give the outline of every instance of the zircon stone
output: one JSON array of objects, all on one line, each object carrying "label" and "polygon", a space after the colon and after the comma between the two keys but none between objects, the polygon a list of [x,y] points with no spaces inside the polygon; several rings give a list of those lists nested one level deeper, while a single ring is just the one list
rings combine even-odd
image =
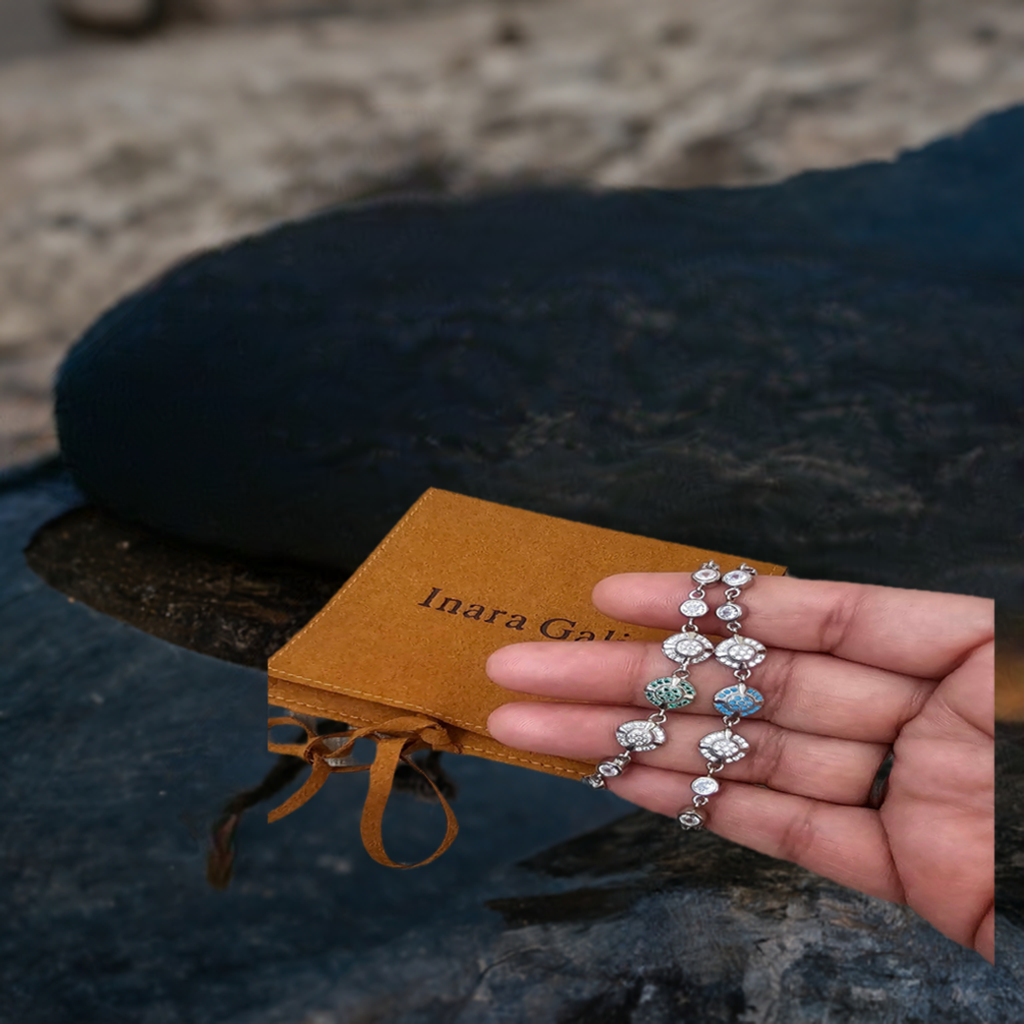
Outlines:
[{"label": "zircon stone", "polygon": [[624,723],[616,730],[615,738],[618,743],[627,750],[641,752],[651,751],[664,743],[666,739],[666,734],[662,728],[649,720],[637,720]]},{"label": "zircon stone", "polygon": [[716,610],[716,615],[720,620],[727,621],[732,621],[740,618],[743,614],[741,606],[731,602],[719,606]]},{"label": "zircon stone", "polygon": [[691,578],[699,584],[704,585],[710,584],[716,582],[720,579],[720,573],[717,569],[707,568],[702,568],[695,571],[691,574]]},{"label": "zircon stone", "polygon": [[732,763],[742,759],[749,748],[748,742],[742,737],[728,729],[706,735],[699,743],[699,751],[706,761],[715,764],[723,764]]},{"label": "zircon stone", "polygon": [[599,764],[596,771],[603,777],[615,777],[621,775],[623,770],[621,765],[613,760]]},{"label": "zircon stone", "polygon": [[718,792],[720,787],[719,782],[711,776],[696,778],[691,784],[691,789],[695,794],[703,796],[710,796]]},{"label": "zircon stone", "polygon": [[726,573],[722,578],[723,582],[730,586],[740,587],[750,583],[753,578],[752,574],[745,570],[737,569]]},{"label": "zircon stone", "polygon": [[682,603],[679,607],[681,614],[689,618],[697,618],[707,614],[708,610],[708,604],[702,600],[696,599],[688,599]]},{"label": "zircon stone", "polygon": [[703,635],[696,633],[685,632],[671,636],[663,642],[663,653],[670,659],[680,663],[686,662],[699,663],[710,657],[714,650],[714,645]]},{"label": "zircon stone", "polygon": [[669,709],[676,709],[690,704],[696,695],[695,690],[689,682],[670,676],[657,679],[647,684],[644,693],[647,700],[654,706]]}]

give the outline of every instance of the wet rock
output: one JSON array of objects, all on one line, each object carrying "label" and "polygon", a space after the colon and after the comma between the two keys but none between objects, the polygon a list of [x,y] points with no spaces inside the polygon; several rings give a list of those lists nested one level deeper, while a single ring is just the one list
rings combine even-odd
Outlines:
[{"label": "wet rock", "polygon": [[1000,920],[1001,960],[998,969],[941,937],[909,910],[856,894],[789,865],[698,832],[682,839],[675,823],[641,811],[549,850],[490,880],[492,920],[467,921],[466,899],[443,915],[447,935],[443,952],[431,951],[427,934],[418,929],[365,957],[357,966],[332,975],[329,955],[301,965],[302,996],[273,1000],[256,1014],[244,1014],[231,1024],[283,1024],[306,1016],[324,1024],[409,1024],[555,1021],[666,1024],[682,1021],[818,1022],[827,1019],[884,1024],[936,1020],[982,1022],[1015,1018],[1024,1007],[1016,979],[1024,951],[1019,924]]},{"label": "wet rock", "polygon": [[473,199],[388,202],[334,210],[200,256],[171,271],[103,316],[70,353],[59,375],[57,411],[62,449],[80,487],[101,506],[178,537],[260,556],[285,556],[344,568],[358,563],[427,486],[437,486],[582,521],[784,562],[799,573],[1019,598],[1022,558],[1017,538],[1024,484],[1013,463],[1024,455],[1019,422],[1019,382],[1024,376],[1024,211],[1017,198],[1024,167],[1024,108],[988,118],[964,134],[887,163],[806,175],[765,188],[679,192],[531,191]]},{"label": "wet rock", "polygon": [[[284,822],[267,826],[262,806],[243,817],[223,858],[232,857],[233,877],[225,890],[222,876],[207,876],[226,811],[239,795],[259,786],[276,762],[265,748],[266,674],[183,649],[123,624],[51,589],[26,566],[21,551],[41,526],[83,501],[58,465],[0,476],[0,739],[4,755],[0,805],[0,887],[5,910],[0,919],[0,1021],[83,1024],[216,1024],[287,998],[302,999],[302,965],[330,953],[339,969],[409,930],[504,865],[619,816],[626,805],[609,794],[582,793],[574,782],[471,758],[446,757],[445,765],[458,786],[459,839],[429,870],[401,872],[380,867],[364,853],[358,830],[366,780],[350,776]],[[441,810],[400,792],[392,797],[384,830],[398,857],[410,858],[434,846],[444,829]],[[489,918],[482,901],[504,894],[486,886],[476,915]],[[428,947],[444,948],[445,933],[427,931]],[[208,594],[208,615],[216,616],[219,602]]]},{"label": "wet rock", "polygon": [[46,582],[69,597],[151,634],[199,653],[264,670],[268,659],[320,610],[344,582],[349,573],[288,564],[263,564],[180,543],[135,524],[125,523],[91,506],[75,508],[40,527],[25,550],[27,564]]},{"label": "wet rock", "polygon": [[[997,908],[1002,917],[1017,930],[1006,929],[1007,943],[1015,936],[1018,947],[1024,938],[1024,722],[999,722],[997,726],[996,771],[996,862]],[[1001,941],[997,946],[997,951],[1003,950]]]},{"label": "wet rock", "polygon": [[[983,115],[1024,101],[1024,26],[1018,0],[895,2],[884,0],[738,0],[681,7],[674,0],[543,0],[168,0],[214,21],[248,21],[211,30],[179,22],[141,42],[117,46],[49,25],[50,2],[0,1],[0,467],[56,450],[52,413],[52,372],[70,344],[103,309],[189,255],[336,203],[413,190],[460,193],[524,183],[583,182],[612,187],[738,185],[777,181],[807,168],[844,167],[897,154],[961,129]],[[54,57],[25,59],[25,52],[55,47]]]},{"label": "wet rock", "polygon": [[[273,763],[263,746],[264,674],[185,651],[112,620],[50,589],[24,565],[20,550],[41,527],[83,501],[57,464],[0,476],[0,736],[5,758],[0,800],[0,880],[7,910],[0,921],[0,982],[4,1021],[191,1024],[370,1024],[531,1024],[535,1021],[673,1022],[842,1020],[887,1024],[916,1019],[970,1022],[1017,1020],[1024,1011],[1018,980],[1024,961],[1018,875],[1021,748],[1013,726],[1000,737],[999,967],[942,938],[907,909],[873,900],[705,833],[682,837],[674,823],[640,811],[619,819],[621,801],[560,779],[474,759],[448,759],[459,785],[460,838],[444,858],[420,872],[392,872],[368,860],[357,837],[362,788],[350,775],[278,826],[248,815],[238,829],[234,880],[223,891],[205,881],[212,829],[235,794],[255,785]],[[412,853],[436,837],[438,811],[398,794],[389,813],[390,841]]]}]

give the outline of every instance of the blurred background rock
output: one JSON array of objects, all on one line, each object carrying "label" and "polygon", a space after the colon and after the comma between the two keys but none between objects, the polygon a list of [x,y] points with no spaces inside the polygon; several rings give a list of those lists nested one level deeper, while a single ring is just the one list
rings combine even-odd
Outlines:
[{"label": "blurred background rock", "polygon": [[1024,100],[1024,0],[968,4],[942,0],[599,0],[102,0],[0,0],[0,468],[54,450],[50,385],[64,350],[102,309],[179,258],[234,237],[333,203],[402,192],[462,193],[536,182],[579,182],[605,186],[734,186],[778,180],[799,171],[890,158],[900,150],[961,129],[982,114]]}]

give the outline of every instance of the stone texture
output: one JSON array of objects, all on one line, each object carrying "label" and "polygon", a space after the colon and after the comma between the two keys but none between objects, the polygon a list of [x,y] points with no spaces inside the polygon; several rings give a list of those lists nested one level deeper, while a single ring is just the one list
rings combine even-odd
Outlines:
[{"label": "stone texture", "polygon": [[[685,0],[536,0],[519,4],[484,0],[429,11],[405,0],[386,3],[390,18],[363,17],[385,0],[351,0],[355,15],[211,30],[188,24],[136,46],[104,45],[0,65],[0,466],[54,448],[49,396],[53,369],[68,344],[109,304],[188,254],[332,203],[402,190],[466,193],[509,183],[571,181],[610,186],[738,185],[777,180],[809,167],[835,167],[883,157],[960,129],[981,114],[1024,100],[1024,9],[1018,0],[973,5],[944,0]],[[294,11],[297,0],[205,0],[215,17],[251,17]],[[15,39],[25,3],[0,0]]]},{"label": "stone texture", "polygon": [[[0,926],[0,1021],[4,1024],[297,1024],[532,1024],[537,1021],[667,1024],[683,1020],[813,1024],[825,1019],[882,1024],[910,1021],[989,1022],[1021,1019],[1024,948],[1019,879],[1022,764],[1018,725],[999,733],[999,967],[944,939],[907,909],[873,900],[705,833],[682,836],[673,822],[639,811],[620,819],[621,801],[557,778],[472,759],[447,759],[459,785],[460,839],[439,862],[415,872],[392,872],[369,861],[357,838],[362,781],[352,776],[333,779],[314,803],[272,827],[255,811],[239,827],[234,881],[220,892],[204,880],[210,828],[233,795],[257,782],[274,761],[263,748],[264,675],[171,646],[62,597],[28,571],[20,551],[43,524],[82,501],[58,466],[0,476],[0,738],[5,753],[0,802],[0,882],[6,903]],[[399,793],[389,811],[388,842],[409,854],[437,837],[439,811]]]},{"label": "stone texture", "polygon": [[221,552],[192,548],[133,524],[125,523],[93,507],[78,507],[42,526],[25,550],[26,562],[43,580],[66,595],[152,635],[209,656],[265,670],[268,658],[314,617],[347,578],[348,573],[292,565],[266,564],[226,556]]},{"label": "stone texture", "polygon": [[1021,956],[1019,924],[1001,920],[1002,962],[996,969],[942,939],[906,909],[868,899],[706,833],[681,834],[675,823],[641,812],[543,853],[495,880],[501,893],[485,902],[502,920],[465,923],[460,902],[447,916],[444,952],[431,952],[429,933],[418,929],[366,957],[332,981],[331,957],[304,964],[302,996],[282,999],[230,1024],[272,1024],[308,1019],[319,1024],[470,1024],[557,1021],[569,1024],[676,1024],[680,1021],[816,1024],[826,1019],[883,1024],[938,1020],[984,1022],[1016,1019],[1024,1003],[1018,984]]},{"label": "stone texture", "polygon": [[996,846],[995,850],[997,910],[1006,924],[997,937],[997,956],[1004,954],[1009,957],[1019,954],[1024,933],[1024,870],[1024,722],[996,722]]},{"label": "stone texture", "polygon": [[764,188],[670,192],[540,190],[476,199],[368,204],[296,222],[187,262],[106,314],[68,355],[57,392],[64,455],[89,497],[111,510],[189,540],[347,568],[359,562],[426,487],[433,485],[587,522],[789,564],[796,573],[984,594],[1020,601],[1019,509],[1024,502],[1018,384],[1024,377],[1022,264],[1024,260],[1024,107],[891,163],[807,175]]},{"label": "stone texture", "polygon": [[[329,952],[335,966],[357,963],[367,952],[433,916],[461,893],[471,891],[494,870],[620,815],[626,806],[608,793],[590,793],[570,781],[470,758],[445,758],[458,787],[459,839],[431,868],[401,873],[377,865],[363,852],[358,826],[366,779],[350,775],[282,823],[266,825],[264,804],[245,816],[236,833],[233,881],[221,892],[206,881],[213,829],[237,794],[257,786],[276,761],[265,749],[266,674],[193,653],[119,623],[49,588],[27,568],[21,551],[41,525],[82,501],[57,467],[0,476],[0,742],[4,751],[0,807],[0,883],[5,908],[0,923],[0,1023],[5,1024],[219,1024],[242,1011],[258,1013],[278,999],[301,999],[305,966]],[[398,792],[389,807],[384,833],[396,856],[410,858],[433,846],[444,831],[440,809]],[[477,900],[477,917],[487,917],[482,901],[503,891],[488,887]],[[446,934],[439,927],[427,944],[443,951]]]}]

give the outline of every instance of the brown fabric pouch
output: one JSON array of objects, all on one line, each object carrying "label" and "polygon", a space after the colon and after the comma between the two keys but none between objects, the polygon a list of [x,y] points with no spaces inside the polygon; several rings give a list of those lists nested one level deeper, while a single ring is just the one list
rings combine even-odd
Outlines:
[{"label": "brown fabric pouch", "polygon": [[[663,640],[667,632],[620,623],[596,612],[590,601],[591,588],[603,577],[620,572],[690,571],[710,557],[730,568],[741,558],[608,530],[432,489],[417,502],[318,615],[268,662],[269,703],[291,714],[270,719],[270,725],[297,724],[307,731],[305,743],[269,743],[270,750],[304,757],[312,767],[306,783],[269,816],[274,822],[308,801],[331,773],[370,770],[370,782],[360,830],[367,850],[376,861],[395,868],[419,866],[393,862],[384,850],[380,827],[396,769],[403,762],[420,771],[411,754],[424,749],[469,754],[577,779],[595,770],[592,764],[511,749],[490,737],[485,727],[489,713],[503,703],[533,698],[503,690],[486,678],[485,664],[490,652],[515,641]],[[351,764],[348,758],[355,740],[366,736],[377,741],[377,754],[371,766]],[[421,771],[436,791],[449,821],[445,839],[424,865],[445,851],[458,833],[454,813],[433,781]],[[346,732],[318,736],[315,720],[326,718],[348,724]],[[763,574],[783,574],[785,568],[747,558]]]}]

